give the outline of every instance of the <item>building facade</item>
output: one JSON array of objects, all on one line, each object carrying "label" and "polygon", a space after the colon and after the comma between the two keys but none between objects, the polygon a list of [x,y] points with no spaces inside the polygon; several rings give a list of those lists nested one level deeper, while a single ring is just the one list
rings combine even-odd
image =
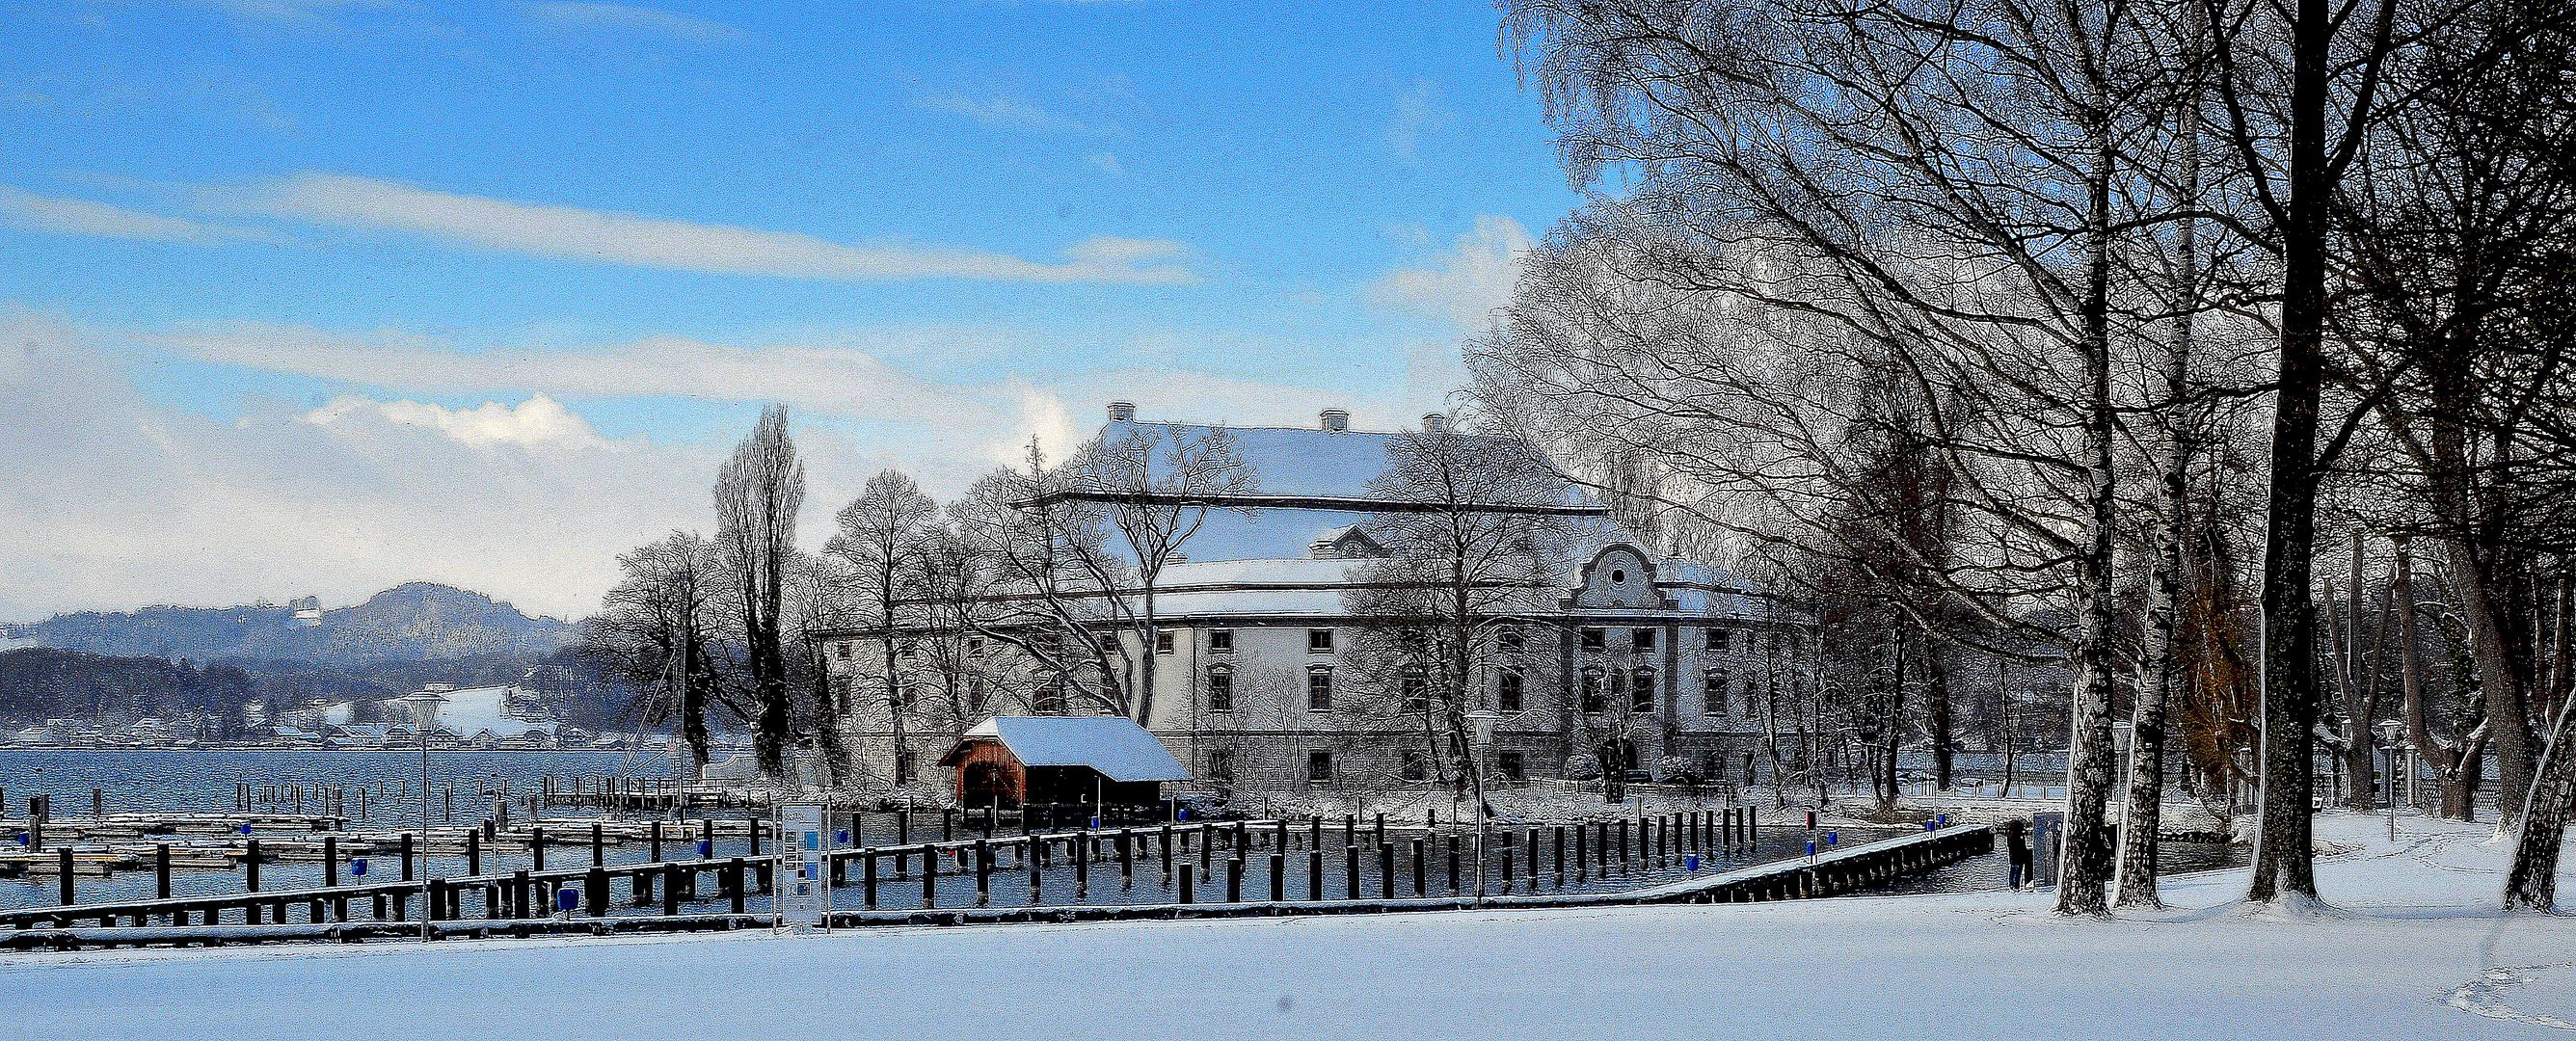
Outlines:
[{"label": "building facade", "polygon": [[[1385,617],[1373,605],[1368,577],[1385,552],[1370,536],[1370,518],[1398,508],[1380,479],[1405,434],[1351,430],[1346,413],[1327,411],[1314,428],[1231,428],[1138,422],[1132,406],[1113,403],[1103,438],[1224,438],[1253,475],[1248,487],[1203,497],[1208,509],[1153,584],[1152,634],[1134,622],[1141,589],[1120,589],[1130,607],[1098,631],[1144,726],[1211,786],[1393,788],[1437,782],[1453,758],[1426,709],[1421,670],[1404,664],[1414,622]],[[1814,659],[1806,617],[1736,577],[1714,568],[1657,555],[1569,481],[1549,493],[1572,535],[1550,549],[1558,582],[1522,594],[1511,608],[1477,628],[1466,685],[1467,708],[1496,715],[1486,768],[1499,777],[1590,777],[1605,769],[1643,772],[1658,779],[1747,777],[1764,733],[1787,730]],[[897,683],[886,684],[882,631],[820,633],[818,651],[849,707],[845,735],[872,775],[914,775],[987,714],[1085,710],[1000,633],[898,626]],[[1482,438],[1495,451],[1524,451],[1511,442]]]}]

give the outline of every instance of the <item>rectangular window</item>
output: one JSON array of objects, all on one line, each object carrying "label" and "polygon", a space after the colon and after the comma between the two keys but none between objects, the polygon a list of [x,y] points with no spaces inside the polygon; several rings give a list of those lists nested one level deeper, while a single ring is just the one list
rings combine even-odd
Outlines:
[{"label": "rectangular window", "polygon": [[1605,648],[1605,635],[1603,629],[1595,627],[1587,627],[1582,629],[1580,634],[1581,650],[1589,652],[1599,652]]},{"label": "rectangular window", "polygon": [[1217,668],[1208,671],[1206,689],[1206,705],[1209,712],[1229,712],[1233,710],[1232,673],[1229,669]]},{"label": "rectangular window", "polygon": [[1430,774],[1430,754],[1423,749],[1405,749],[1402,754],[1400,773],[1401,779],[1408,781],[1423,781],[1428,779]]},{"label": "rectangular window", "polygon": [[1497,676],[1496,710],[1500,712],[1518,712],[1523,710],[1524,676],[1519,669],[1506,669]]},{"label": "rectangular window", "polygon": [[1632,647],[1635,652],[1652,652],[1657,646],[1658,631],[1650,628],[1639,628],[1632,631]]},{"label": "rectangular window", "polygon": [[1524,780],[1525,776],[1524,754],[1519,751],[1502,751],[1497,754],[1497,765],[1500,773],[1506,779],[1514,781]]},{"label": "rectangular window", "polygon": [[1328,654],[1334,650],[1334,630],[1326,629],[1309,629],[1309,653]]},{"label": "rectangular window", "polygon": [[1158,630],[1155,635],[1155,651],[1159,654],[1167,654],[1172,653],[1174,646],[1174,633],[1168,630]]},{"label": "rectangular window", "polygon": [[1730,713],[1730,701],[1729,676],[1723,668],[1708,669],[1704,678],[1704,713],[1710,717],[1727,717]]},{"label": "rectangular window", "polygon": [[1309,752],[1307,770],[1308,780],[1312,783],[1330,783],[1333,779],[1333,765],[1332,754],[1328,751],[1317,750]]},{"label": "rectangular window", "polygon": [[1210,779],[1220,781],[1231,781],[1235,779],[1235,768],[1234,753],[1230,750],[1212,750],[1208,755],[1206,770]]},{"label": "rectangular window", "polygon": [[1496,630],[1496,646],[1503,651],[1518,651],[1524,648],[1524,639],[1518,625],[1500,625]]},{"label": "rectangular window", "polygon": [[1309,711],[1330,711],[1333,706],[1332,673],[1327,669],[1310,669],[1307,687]]},{"label": "rectangular window", "polygon": [[979,656],[983,653],[985,646],[985,639],[981,636],[969,636],[965,642],[965,647],[969,656]]},{"label": "rectangular window", "polygon": [[1408,713],[1421,713],[1428,711],[1427,685],[1424,677],[1419,674],[1408,673],[1401,678],[1400,683],[1404,711]]},{"label": "rectangular window", "polygon": [[1605,703],[1602,690],[1603,682],[1603,675],[1598,669],[1589,669],[1582,673],[1580,680],[1580,701],[1581,711],[1586,714],[1598,714],[1604,711]]},{"label": "rectangular window", "polygon": [[1705,648],[1712,651],[1726,651],[1729,646],[1729,634],[1727,630],[1720,628],[1710,628],[1705,631]]},{"label": "rectangular window", "polygon": [[847,660],[853,657],[854,645],[850,642],[845,641],[837,644],[836,649],[836,656],[842,660]]},{"label": "rectangular window", "polygon": [[1657,711],[1657,676],[1654,671],[1641,669],[1633,673],[1631,687],[1632,711],[1637,714],[1651,714]]},{"label": "rectangular window", "polygon": [[1233,652],[1233,631],[1228,629],[1215,629],[1208,632],[1208,651],[1213,654],[1224,654]]}]

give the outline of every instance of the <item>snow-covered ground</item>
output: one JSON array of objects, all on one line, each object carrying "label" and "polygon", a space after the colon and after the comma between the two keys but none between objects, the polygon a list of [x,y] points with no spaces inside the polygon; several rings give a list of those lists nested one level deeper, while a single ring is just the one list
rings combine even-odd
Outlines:
[{"label": "snow-covered ground", "polygon": [[2402,843],[2385,843],[2379,818],[2327,815],[2320,833],[2360,849],[2320,863],[2320,883],[2338,910],[2304,918],[2251,913],[2234,906],[2245,872],[2222,871],[2169,883],[2174,913],[2107,923],[2055,920],[2043,895],[1996,893],[1742,905],[873,931],[824,937],[730,936],[0,956],[1,1037],[100,1040],[181,1038],[720,1039],[762,1037],[1474,1038],[2109,1037],[2568,1037],[2576,1028],[2576,920],[2493,913],[2503,857],[2483,828],[2408,818]]}]

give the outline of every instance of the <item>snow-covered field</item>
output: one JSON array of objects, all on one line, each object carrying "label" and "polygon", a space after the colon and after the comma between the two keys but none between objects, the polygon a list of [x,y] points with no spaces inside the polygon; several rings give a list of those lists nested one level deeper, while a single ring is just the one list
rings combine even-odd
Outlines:
[{"label": "snow-covered field", "polygon": [[2042,895],[1997,893],[1773,904],[1270,920],[897,930],[810,937],[744,936],[0,957],[0,1036],[91,1041],[301,1038],[722,1039],[760,1037],[1474,1038],[2107,1037],[2569,1037],[2576,1028],[2576,918],[2505,917],[2493,912],[2502,856],[2482,828],[2409,818],[2402,843],[2387,845],[2379,818],[2321,817],[2321,834],[2361,849],[2320,863],[2320,882],[2338,910],[2299,918],[2252,914],[2230,904],[2244,885],[2241,869],[2176,880],[2166,891],[2180,911],[2105,924],[2054,920]]}]

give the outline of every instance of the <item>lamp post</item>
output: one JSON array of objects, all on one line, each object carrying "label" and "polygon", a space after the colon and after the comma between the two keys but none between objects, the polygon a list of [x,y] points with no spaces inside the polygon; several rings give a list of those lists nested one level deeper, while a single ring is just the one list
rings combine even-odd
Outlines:
[{"label": "lamp post", "polygon": [[1487,803],[1484,781],[1485,753],[1501,715],[1489,710],[1478,710],[1464,714],[1472,736],[1469,771],[1475,807],[1473,812],[1478,823],[1474,838],[1476,902],[1481,903],[1486,895],[1486,861]]},{"label": "lamp post", "polygon": [[2398,793],[2397,778],[2400,724],[2393,720],[2385,720],[2378,723],[2375,728],[2381,740],[2388,762],[2388,787],[2387,820],[2389,840],[2393,843],[2397,837],[2396,813]]},{"label": "lamp post", "polygon": [[[411,713],[419,743],[422,785],[420,798],[421,840],[424,869],[428,853],[431,822],[429,742],[439,708],[446,699],[438,693],[423,688],[396,700]],[[424,941],[430,938],[432,914],[427,898],[428,888],[425,880],[423,884],[422,920]],[[421,874],[425,878],[428,873],[425,869]]]}]

